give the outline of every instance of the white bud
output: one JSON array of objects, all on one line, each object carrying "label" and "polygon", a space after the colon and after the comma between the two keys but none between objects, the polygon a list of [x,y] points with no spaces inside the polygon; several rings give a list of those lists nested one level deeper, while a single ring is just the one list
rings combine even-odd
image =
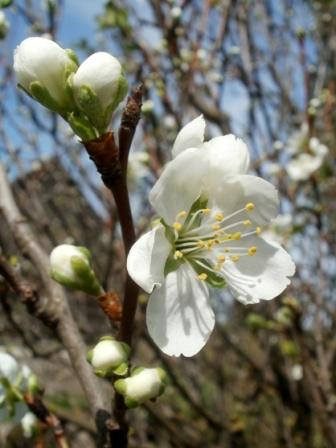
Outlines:
[{"label": "white bud", "polygon": [[90,265],[90,253],[86,248],[67,244],[62,244],[53,249],[50,255],[50,259],[51,275],[54,280],[63,285],[70,288],[83,291],[89,294],[97,296],[101,295],[103,292]]},{"label": "white bud", "polygon": [[[66,85],[67,79],[71,73],[75,71],[77,66],[66,50],[62,48],[55,42],[46,38],[32,37],[24,40],[16,49],[14,53],[14,68],[19,84],[28,92],[39,101],[47,107],[54,110],[52,101],[61,108],[67,108],[69,101]],[[35,92],[37,83],[40,91]],[[50,98],[43,98],[47,93]]]},{"label": "white bud", "polygon": [[132,373],[131,377],[117,381],[115,384],[115,389],[125,397],[125,402],[128,407],[134,407],[148,400],[154,399],[163,393],[165,386],[166,374],[161,368],[137,368]]},{"label": "white bud", "polygon": [[120,62],[114,57],[108,53],[104,52],[97,52],[90,56],[82,63],[73,77],[72,81],[75,100],[78,106],[89,118],[92,122],[97,111],[90,110],[90,105],[93,104],[93,95],[98,99],[99,105],[99,114],[104,115],[103,119],[108,123],[110,120],[112,113],[125,96],[127,92],[127,81],[123,74]]},{"label": "white bud", "polygon": [[114,374],[124,375],[127,371],[128,367],[127,362],[130,351],[129,345],[115,340],[111,337],[103,337],[97,345],[89,352],[87,357],[97,375],[105,377]]}]

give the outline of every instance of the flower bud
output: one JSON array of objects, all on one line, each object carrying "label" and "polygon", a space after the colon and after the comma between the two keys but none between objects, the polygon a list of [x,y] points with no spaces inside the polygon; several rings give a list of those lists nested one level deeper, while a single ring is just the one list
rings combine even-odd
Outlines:
[{"label": "flower bud", "polygon": [[104,133],[111,120],[112,114],[118,105],[123,99],[127,92],[127,81],[123,74],[121,65],[117,59],[108,53],[102,52],[97,52],[86,59],[80,66],[72,79],[72,84],[75,100],[78,107],[88,118],[91,123],[98,131],[100,135]]},{"label": "flower bud", "polygon": [[128,368],[127,360],[130,352],[130,348],[127,344],[116,341],[114,338],[107,336],[101,338],[98,344],[93,349],[88,352],[87,357],[88,360],[92,366],[96,375],[103,377],[109,377],[113,375],[126,375]]},{"label": "flower bud", "polygon": [[69,75],[77,69],[73,56],[53,41],[45,38],[36,37],[32,37],[24,40],[16,49],[14,53],[14,67],[19,85],[30,95],[46,107],[59,113],[64,116],[66,112],[72,109],[72,104],[71,95],[67,86],[67,82]]},{"label": "flower bud", "polygon": [[6,36],[8,32],[9,28],[9,23],[6,19],[6,17],[3,11],[0,10],[0,40],[4,39]]},{"label": "flower bud", "polygon": [[135,407],[148,400],[153,400],[163,393],[166,385],[166,374],[164,370],[160,368],[147,368],[139,367],[134,370],[129,378],[117,380],[114,384],[116,391],[123,395],[127,407],[131,408]]},{"label": "flower bud", "polygon": [[50,255],[51,277],[57,282],[69,288],[82,291],[94,296],[99,296],[103,294],[103,290],[98,281],[92,268],[90,263],[91,259],[91,253],[84,247],[66,244],[62,244],[53,249]]},{"label": "flower bud", "polygon": [[15,358],[9,354],[2,351],[0,351],[0,422],[2,421],[13,420],[13,422],[19,422],[28,411],[28,409],[23,398],[23,394],[29,390],[29,384],[32,376],[34,376],[29,368],[25,365],[19,365]]}]

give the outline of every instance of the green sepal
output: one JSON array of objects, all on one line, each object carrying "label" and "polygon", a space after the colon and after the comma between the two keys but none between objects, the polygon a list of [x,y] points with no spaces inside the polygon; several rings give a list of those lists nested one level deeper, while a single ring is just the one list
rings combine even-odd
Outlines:
[{"label": "green sepal", "polygon": [[30,84],[29,88],[31,96],[40,103],[47,108],[62,115],[64,114],[64,108],[58,103],[53,98],[45,87],[38,81],[34,81]]},{"label": "green sepal", "polygon": [[127,390],[127,388],[126,383],[124,379],[120,379],[115,382],[114,383],[114,387],[117,392],[122,395],[125,395]]},{"label": "green sepal", "polygon": [[128,358],[131,352],[131,348],[127,343],[121,342],[120,343],[120,344],[123,348],[124,351],[127,356]]},{"label": "green sepal", "polygon": [[68,48],[66,49],[65,50],[68,56],[74,63],[77,67],[79,66],[79,62],[76,54],[72,49]]},{"label": "green sepal", "polygon": [[[205,209],[206,208],[208,203],[208,199],[204,197],[201,194],[192,205],[188,213],[188,215],[185,221],[184,226],[187,226],[190,221],[192,218],[194,213],[201,209]],[[197,216],[189,230],[198,227],[201,223],[202,218],[202,214],[199,214],[199,216]]]},{"label": "green sepal", "polygon": [[86,360],[91,364],[93,356],[93,349],[91,349],[87,352],[86,356]]},{"label": "green sepal", "polygon": [[53,280],[62,285],[71,289],[77,290],[78,288],[78,282],[76,282],[61,274],[58,271],[53,269],[52,271],[51,269],[50,275]]},{"label": "green sepal", "polygon": [[168,379],[167,374],[165,370],[159,367],[157,367],[157,371],[160,378],[163,383],[166,384],[168,383]]},{"label": "green sepal", "polygon": [[90,265],[79,256],[71,256],[70,262],[75,274],[76,274],[79,288],[77,288],[87,293],[96,296],[100,296],[102,293],[102,288],[97,280],[94,272],[91,268]]},{"label": "green sepal", "polygon": [[107,108],[105,116],[106,116],[107,124],[108,125],[111,119],[112,114],[118,106],[120,103],[125,97],[128,91],[128,82],[122,72],[121,74],[118,81],[118,85],[113,102]]},{"label": "green sepal", "polygon": [[158,221],[164,226],[165,230],[165,236],[169,242],[173,245],[175,242],[175,234],[172,228],[166,224],[163,218],[162,218]]},{"label": "green sepal", "polygon": [[125,361],[124,363],[121,363],[118,367],[113,369],[113,372],[115,375],[122,376],[126,375],[128,371],[128,365]]},{"label": "green sepal", "polygon": [[177,270],[184,262],[183,258],[174,259],[175,248],[169,255],[166,261],[164,269],[164,276],[166,277],[169,273]]},{"label": "green sepal", "polygon": [[66,119],[76,135],[80,137],[82,140],[84,142],[96,139],[98,135],[97,134],[88,119],[81,115],[81,116],[73,112],[66,115]]},{"label": "green sepal", "polygon": [[138,407],[140,403],[139,403],[136,401],[126,396],[125,398],[124,396],[124,401],[126,406],[130,409]]},{"label": "green sepal", "polygon": [[92,257],[92,255],[90,251],[90,250],[83,246],[77,246],[77,249],[89,260],[87,261],[91,261]]},{"label": "green sepal", "polygon": [[202,263],[205,265],[209,266],[209,270],[199,265],[191,260],[190,261],[194,270],[195,270],[198,275],[203,273],[207,274],[207,278],[205,281],[211,286],[215,288],[224,288],[226,285],[226,281],[223,277],[212,272],[210,264],[205,260],[202,259]]},{"label": "green sepal", "polygon": [[27,387],[29,392],[34,395],[40,392],[41,389],[40,388],[38,382],[37,376],[33,374],[32,373],[29,377]]},{"label": "green sepal", "polygon": [[79,107],[88,118],[94,127],[98,130],[100,135],[104,133],[108,124],[109,120],[106,118],[106,114],[96,93],[92,90],[90,86],[85,85],[80,87],[79,94],[77,98],[77,103]]},{"label": "green sepal", "polygon": [[131,377],[135,376],[145,370],[145,368],[141,366],[136,366],[138,367],[133,367],[131,370]]},{"label": "green sepal", "polygon": [[106,341],[114,341],[116,340],[113,336],[107,335],[103,336],[99,339],[99,342]]}]

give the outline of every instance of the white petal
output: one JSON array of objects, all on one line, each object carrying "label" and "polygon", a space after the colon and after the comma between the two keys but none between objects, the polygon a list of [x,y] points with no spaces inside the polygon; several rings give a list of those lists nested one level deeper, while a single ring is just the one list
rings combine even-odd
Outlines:
[{"label": "white petal", "polygon": [[172,224],[176,219],[176,215],[182,211],[188,211],[193,203],[200,195],[202,190],[204,190],[204,185],[208,171],[208,165],[209,163],[205,148],[191,148],[186,150],[168,164],[165,168],[162,174],[152,189],[149,196],[151,204],[159,215],[164,218],[167,224]]},{"label": "white petal", "polygon": [[266,181],[256,176],[248,175],[239,175],[226,179],[218,179],[216,184],[212,186],[209,205],[218,207],[226,216],[240,209],[244,208],[246,204],[252,202],[255,206],[253,211],[241,215],[242,219],[250,219],[258,225],[263,225],[267,223],[278,214],[278,209],[279,201],[277,191],[273,185]]},{"label": "white petal", "polygon": [[200,147],[204,140],[204,135],[206,123],[201,114],[200,116],[190,122],[181,129],[176,138],[173,146],[172,153],[173,157],[175,157],[186,149]]},{"label": "white petal", "polygon": [[147,308],[147,325],[149,333],[155,342],[163,352],[171,356],[192,356],[199,352],[206,343],[214,327],[215,321],[215,317],[210,304],[208,287],[205,284],[195,278],[196,274],[190,266],[184,264],[176,271],[172,272],[168,275],[164,284],[161,288],[154,291],[150,298]]},{"label": "white petal", "polygon": [[160,225],[152,230],[141,236],[132,247],[127,258],[127,270],[132,279],[142,288],[147,292],[151,293],[156,285],[160,287],[164,280],[164,268],[168,255],[172,248],[165,236],[164,227]]},{"label": "white petal", "polygon": [[210,159],[210,170],[209,177],[214,180],[219,177],[246,173],[248,169],[250,160],[249,153],[247,146],[241,139],[237,138],[234,135],[230,134],[229,135],[216,137],[204,144]]},{"label": "white petal", "polygon": [[254,237],[249,239],[248,244],[257,247],[257,253],[253,256],[245,256],[240,258],[238,262],[234,263],[230,261],[224,262],[223,272],[231,291],[235,298],[245,304],[257,303],[261,300],[270,300],[276,297],[287,287],[290,282],[289,277],[293,276],[295,272],[295,265],[289,254],[280,246],[276,243],[267,241],[259,237]]}]

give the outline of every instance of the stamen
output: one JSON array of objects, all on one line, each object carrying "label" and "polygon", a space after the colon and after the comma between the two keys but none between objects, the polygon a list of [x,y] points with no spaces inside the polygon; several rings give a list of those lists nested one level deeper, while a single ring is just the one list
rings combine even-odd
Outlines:
[{"label": "stamen", "polygon": [[225,262],[226,258],[225,255],[218,255],[217,258],[218,262],[222,263]]},{"label": "stamen", "polygon": [[245,209],[248,212],[253,211],[255,207],[254,203],[252,202],[250,202],[246,204]]},{"label": "stamen", "polygon": [[174,222],[173,224],[173,228],[177,231],[181,230],[182,226],[182,224],[178,222]]},{"label": "stamen", "polygon": [[256,227],[255,233],[257,234],[255,235],[260,235],[262,230],[261,227]]},{"label": "stamen", "polygon": [[231,261],[236,262],[240,259],[240,257],[236,255],[230,257],[231,259]]},{"label": "stamen", "polygon": [[198,275],[197,278],[198,279],[201,281],[205,281],[208,277],[209,276],[205,273],[202,273]]},{"label": "stamen", "polygon": [[255,255],[257,251],[257,247],[255,246],[253,246],[247,249],[249,250],[247,251],[249,256],[251,256]]},{"label": "stamen", "polygon": [[251,226],[252,224],[252,222],[248,219],[249,220],[244,220],[243,223],[244,226]]},{"label": "stamen", "polygon": [[236,232],[232,234],[230,239],[235,240],[240,240],[241,236],[241,232]]},{"label": "stamen", "polygon": [[215,215],[215,220],[219,222],[223,221],[224,220],[224,216],[223,213],[219,212],[218,211]]},{"label": "stamen", "polygon": [[176,217],[177,219],[180,218],[185,218],[187,216],[187,212],[183,210],[184,211],[180,211],[177,215]]},{"label": "stamen", "polygon": [[177,250],[176,250],[174,254],[174,259],[179,259],[183,258],[183,253],[181,251]]},{"label": "stamen", "polygon": [[211,208],[205,208],[200,210],[206,215],[207,215],[211,213]]},{"label": "stamen", "polygon": [[216,229],[216,231],[221,229],[221,228],[220,224],[213,224],[212,227],[215,231]]}]

